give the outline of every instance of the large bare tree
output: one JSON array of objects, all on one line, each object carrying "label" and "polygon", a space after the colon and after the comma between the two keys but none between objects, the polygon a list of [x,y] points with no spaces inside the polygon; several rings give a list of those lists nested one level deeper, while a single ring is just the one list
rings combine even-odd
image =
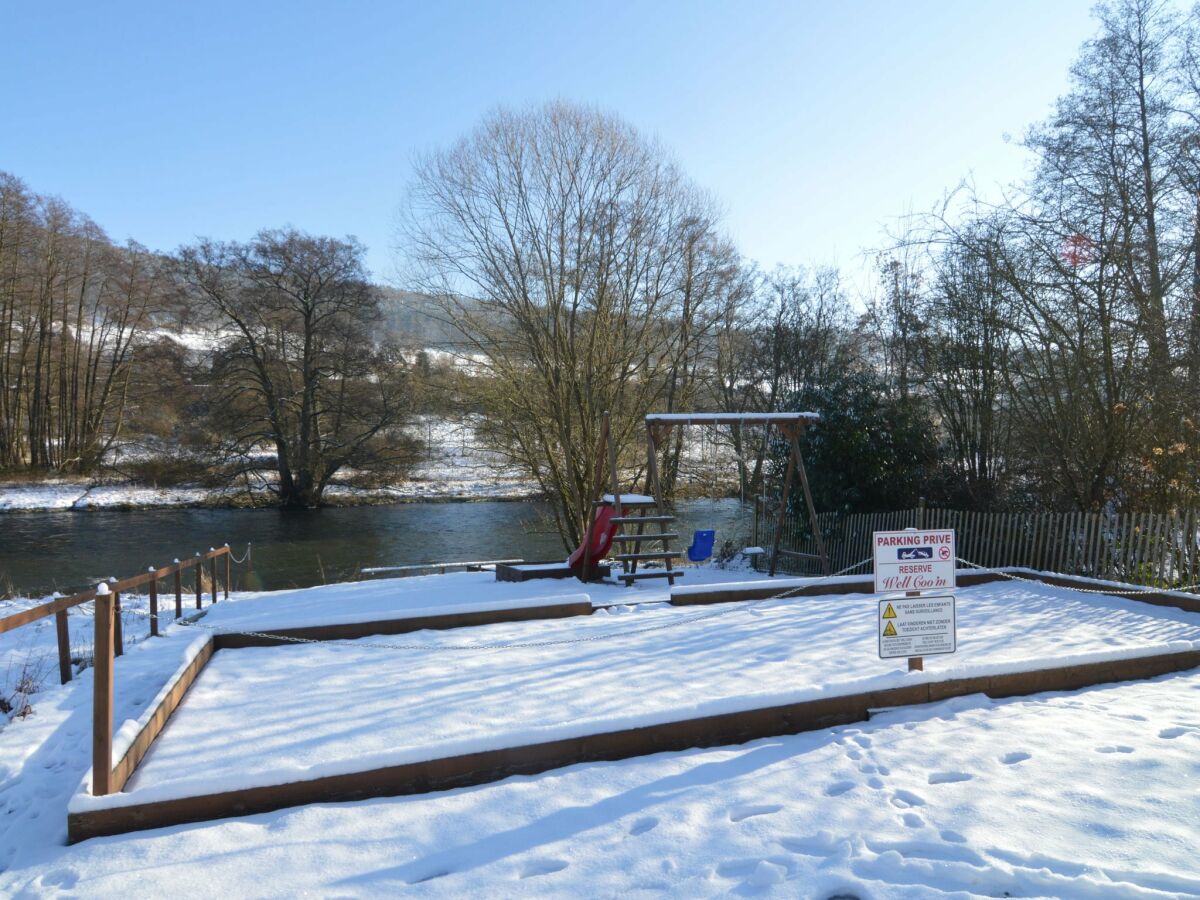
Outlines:
[{"label": "large bare tree", "polygon": [[483,432],[496,448],[526,469],[553,502],[558,528],[567,544],[578,540],[585,527],[592,497],[599,423],[604,410],[612,413],[613,435],[623,463],[639,461],[632,447],[641,440],[641,414],[691,402],[697,352],[720,315],[735,258],[715,233],[716,215],[711,201],[688,181],[660,147],[617,118],[589,108],[559,102],[528,110],[495,112],[461,140],[420,160],[406,206],[402,237],[413,282],[440,300],[442,314],[458,328],[464,353],[472,359],[471,397],[486,417]]},{"label": "large bare tree", "polygon": [[378,292],[366,279],[362,246],[352,239],[339,240],[286,230],[261,232],[249,243],[203,241],[178,251],[175,269],[183,285],[219,324],[222,337],[214,353],[213,370],[218,388],[211,402],[227,446],[254,468],[253,451],[264,444],[275,452],[278,482],[272,486],[283,508],[317,507],[335,474],[348,467],[367,470],[396,465],[406,460],[406,446],[398,431],[410,407],[403,361],[395,350],[377,338]]}]

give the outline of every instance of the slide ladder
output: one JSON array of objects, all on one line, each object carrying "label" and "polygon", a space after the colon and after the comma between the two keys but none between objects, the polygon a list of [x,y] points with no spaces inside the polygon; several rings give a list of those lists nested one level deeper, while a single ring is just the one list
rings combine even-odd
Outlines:
[{"label": "slide ladder", "polygon": [[[670,529],[676,516],[664,514],[655,498],[648,496],[615,494],[607,496],[597,503],[606,505],[612,503],[615,513],[608,522],[616,528],[611,538],[618,551],[612,558],[621,563],[622,569],[614,575],[628,587],[638,580],[665,577],[671,585],[685,573],[673,567],[675,561],[681,554],[671,546],[680,536]],[[640,562],[661,562],[664,568],[638,568]],[[646,526],[657,527],[657,531],[649,531]]]}]

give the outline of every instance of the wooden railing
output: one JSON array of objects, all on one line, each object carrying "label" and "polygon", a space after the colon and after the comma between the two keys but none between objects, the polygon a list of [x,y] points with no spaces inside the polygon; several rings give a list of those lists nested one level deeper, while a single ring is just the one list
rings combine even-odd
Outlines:
[{"label": "wooden railing", "polygon": [[[184,598],[184,571],[195,569],[194,584],[195,609],[202,609],[204,564],[209,563],[211,602],[218,602],[218,560],[222,560],[224,593],[228,600],[232,576],[230,548],[227,544],[161,568],[151,567],[146,573],[121,580],[111,579],[101,586],[65,597],[59,597],[0,619],[0,635],[52,615],[56,621],[57,644],[60,678],[63,685],[72,679],[72,667],[68,613],[70,609],[106,596],[113,612],[112,654],[122,656],[124,639],[120,609],[120,595],[148,585],[150,610],[149,627],[151,636],[159,635],[159,583],[164,579],[172,579],[171,589],[174,595],[174,618],[182,617]],[[94,652],[99,666],[100,648],[95,647]]]},{"label": "wooden railing", "polygon": [[[872,556],[871,537],[873,531],[915,528],[955,528],[958,557],[986,567],[1016,566],[1163,588],[1182,587],[1200,582],[1200,510],[1171,513],[1041,513],[975,512],[925,507],[886,512],[856,514],[822,513],[817,517],[834,572]],[[816,546],[802,517],[785,521],[780,546],[796,553],[813,552]],[[775,537],[775,517],[760,509],[757,517],[755,543],[767,546]],[[784,554],[782,562],[793,571],[807,571],[801,557]]]}]

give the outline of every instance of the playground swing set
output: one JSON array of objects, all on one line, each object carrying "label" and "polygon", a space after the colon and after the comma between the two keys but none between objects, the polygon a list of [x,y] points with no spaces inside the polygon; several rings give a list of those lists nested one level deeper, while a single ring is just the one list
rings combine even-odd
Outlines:
[{"label": "playground swing set", "polygon": [[[747,413],[693,413],[646,414],[646,458],[645,493],[622,492],[608,412],[602,418],[592,496],[596,495],[584,539],[563,565],[497,565],[496,578],[503,581],[573,577],[585,582],[614,578],[629,586],[642,579],[665,578],[671,585],[686,572],[675,565],[683,557],[698,564],[712,556],[716,538],[715,528],[695,530],[690,547],[674,549],[680,535],[671,528],[676,519],[665,507],[658,469],[658,452],[675,427],[728,425],[736,428],[758,426],[776,429],[789,444],[790,452],[779,505],[778,521],[769,558],[769,575],[775,576],[781,555],[818,561],[825,575],[831,571],[821,536],[799,442],[808,424],[820,419],[814,412]],[[791,494],[796,480],[801,486],[818,553],[810,554],[781,549],[780,540]],[[618,572],[604,562],[607,558],[621,565]],[[646,567],[645,563],[660,563],[661,567]]]}]

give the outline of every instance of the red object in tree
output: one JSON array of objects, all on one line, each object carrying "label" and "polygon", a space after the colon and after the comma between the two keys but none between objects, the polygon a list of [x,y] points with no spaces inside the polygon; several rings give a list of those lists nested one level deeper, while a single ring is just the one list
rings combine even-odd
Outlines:
[{"label": "red object in tree", "polygon": [[[614,509],[610,506],[600,507],[597,512],[592,532],[592,550],[590,554],[590,562],[594,564],[605,557],[611,547],[614,534],[618,526],[609,521],[614,517]],[[582,565],[587,538],[585,534],[584,541],[571,555],[567,561],[570,566]]]},{"label": "red object in tree", "polygon": [[1077,233],[1071,236],[1065,241],[1061,252],[1061,256],[1064,262],[1073,268],[1092,262],[1095,257],[1095,243],[1085,235]]}]

